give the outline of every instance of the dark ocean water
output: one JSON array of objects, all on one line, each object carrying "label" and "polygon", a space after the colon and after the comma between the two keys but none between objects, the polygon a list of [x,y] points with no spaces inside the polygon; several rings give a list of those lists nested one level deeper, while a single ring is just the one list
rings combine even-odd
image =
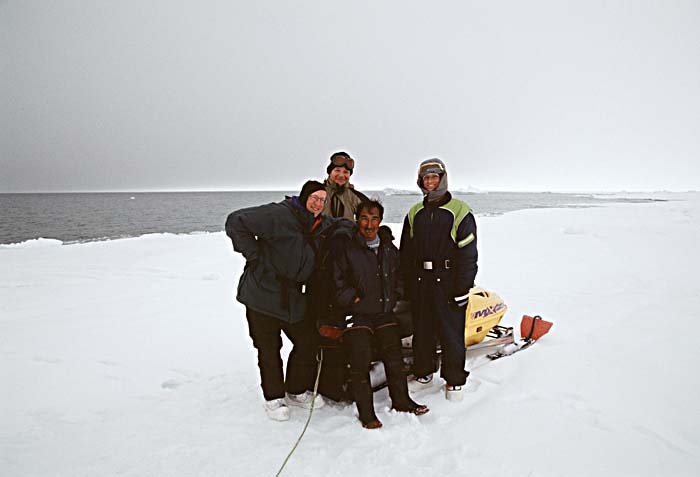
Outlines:
[{"label": "dark ocean water", "polygon": [[[188,233],[198,231],[217,232],[222,230],[228,213],[236,209],[283,200],[284,196],[293,194],[277,191],[233,192],[170,192],[148,193],[55,193],[33,194],[0,194],[0,244],[16,243],[41,237],[61,240],[68,243],[129,237],[152,233]],[[516,210],[534,208],[588,207],[614,202],[645,202],[653,199],[606,197],[581,194],[491,192],[474,194],[454,194],[470,205],[476,215],[496,215]],[[368,191],[367,196],[379,195],[385,207],[384,223],[401,223],[410,206],[421,200],[421,195],[389,195]]]}]

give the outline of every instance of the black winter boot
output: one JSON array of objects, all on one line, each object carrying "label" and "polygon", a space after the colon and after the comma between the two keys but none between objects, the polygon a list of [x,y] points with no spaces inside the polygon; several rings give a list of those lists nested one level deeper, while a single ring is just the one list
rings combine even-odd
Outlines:
[{"label": "black winter boot", "polygon": [[388,326],[376,330],[375,335],[379,341],[380,351],[386,374],[389,393],[392,401],[392,408],[401,412],[409,412],[418,415],[426,414],[429,410],[427,406],[416,403],[410,397],[408,391],[407,379],[403,367],[403,362],[401,354],[400,341],[396,326]]},{"label": "black winter boot", "polygon": [[339,403],[352,401],[351,392],[345,386],[349,379],[349,374],[346,356],[337,344],[334,346],[325,346],[322,348],[323,356],[323,362],[318,387],[318,392],[325,397]]},{"label": "black winter boot", "polygon": [[377,428],[382,426],[381,422],[377,419],[374,408],[373,401],[373,394],[369,380],[369,373],[357,373],[351,371],[351,385],[360,420],[364,428]]},{"label": "black winter boot", "polygon": [[377,418],[374,410],[373,399],[373,394],[370,383],[369,372],[372,357],[371,342],[371,333],[366,329],[352,329],[344,334],[346,344],[350,346],[350,376],[352,393],[354,397],[362,425],[366,428],[376,428],[381,427],[381,423]]}]

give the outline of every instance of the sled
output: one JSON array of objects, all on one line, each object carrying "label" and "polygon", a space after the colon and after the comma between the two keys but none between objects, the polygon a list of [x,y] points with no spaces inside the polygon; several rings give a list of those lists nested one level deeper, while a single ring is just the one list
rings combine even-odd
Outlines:
[{"label": "sled", "polygon": [[[552,323],[544,320],[538,315],[532,316],[524,315],[520,327],[520,340],[516,342],[513,326],[504,326],[500,324],[508,308],[504,301],[495,293],[480,287],[475,287],[470,290],[465,311],[465,323],[464,340],[467,354],[484,350],[488,361],[511,355],[529,347],[550,330]],[[413,348],[412,344],[413,334],[412,317],[409,302],[401,301],[396,306],[393,311],[397,319],[402,343],[402,354],[404,362],[404,369],[410,380],[413,375]],[[373,391],[378,391],[386,387],[386,379],[382,372],[376,373],[377,360],[372,365],[371,379]],[[437,348],[438,360],[442,356],[439,343]]]}]

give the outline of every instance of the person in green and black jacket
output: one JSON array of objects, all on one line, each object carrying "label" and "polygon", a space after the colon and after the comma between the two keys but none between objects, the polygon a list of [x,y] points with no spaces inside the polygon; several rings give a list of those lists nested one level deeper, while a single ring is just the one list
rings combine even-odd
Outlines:
[{"label": "person in green and black jacket", "polygon": [[469,206],[462,201],[454,198],[448,190],[446,165],[439,159],[430,159],[422,162],[419,168],[417,183],[425,198],[410,209],[404,221],[400,247],[402,270],[405,280],[406,298],[411,301],[414,332],[413,341],[415,381],[411,381],[411,390],[432,386],[434,373],[438,365],[436,350],[438,339],[441,346],[441,376],[446,382],[446,399],[458,401],[462,398],[462,387],[466,382],[469,373],[465,369],[465,346],[464,337],[467,293],[474,285],[478,259],[476,222]]}]

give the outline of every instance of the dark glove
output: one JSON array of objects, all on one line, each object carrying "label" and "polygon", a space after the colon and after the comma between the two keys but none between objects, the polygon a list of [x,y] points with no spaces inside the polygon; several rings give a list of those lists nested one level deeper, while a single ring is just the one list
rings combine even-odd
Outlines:
[{"label": "dark glove", "polygon": [[398,300],[393,310],[392,310],[394,314],[397,314],[410,313],[411,309],[411,304],[409,301],[405,300]]},{"label": "dark glove", "polygon": [[469,294],[468,292],[461,295],[456,296],[449,300],[449,305],[453,310],[458,311],[465,312],[468,305]]},{"label": "dark glove", "polygon": [[335,341],[339,340],[343,334],[343,330],[340,328],[328,325],[321,325],[319,328],[319,334],[324,337]]},{"label": "dark glove", "polygon": [[258,263],[257,257],[256,259],[248,260],[245,265],[244,268],[244,270],[251,270],[251,271],[255,269]]}]

